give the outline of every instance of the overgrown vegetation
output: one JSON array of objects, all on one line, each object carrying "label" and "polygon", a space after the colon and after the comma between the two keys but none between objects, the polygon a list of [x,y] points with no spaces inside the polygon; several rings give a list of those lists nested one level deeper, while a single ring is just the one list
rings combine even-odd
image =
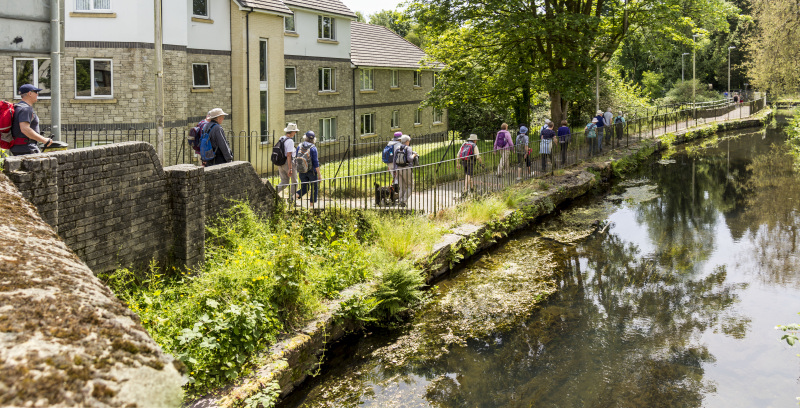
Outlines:
[{"label": "overgrown vegetation", "polygon": [[795,158],[795,168],[800,170],[800,109],[796,109],[792,118],[790,118],[786,127],[786,131],[788,138],[786,143],[791,149],[791,153]]}]

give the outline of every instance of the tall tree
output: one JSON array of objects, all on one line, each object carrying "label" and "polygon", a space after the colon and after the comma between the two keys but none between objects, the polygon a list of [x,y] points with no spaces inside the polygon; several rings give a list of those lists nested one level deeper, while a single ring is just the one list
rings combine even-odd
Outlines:
[{"label": "tall tree", "polygon": [[391,30],[402,37],[406,37],[409,33],[411,29],[411,22],[405,18],[403,14],[394,10],[382,10],[370,15],[369,20],[369,24],[380,25],[390,29]]},{"label": "tall tree", "polygon": [[[551,115],[554,120],[565,119],[569,100],[592,99],[596,69],[609,61],[628,34],[640,30],[686,42],[686,35],[699,30],[698,22],[717,19],[725,22],[725,16],[737,9],[726,0],[486,0],[413,0],[408,10],[434,39],[425,50],[436,60],[445,64],[444,78],[467,78],[470,84],[464,85],[451,81],[436,94],[444,104],[458,102],[460,89],[472,94],[479,92],[488,98],[507,98],[517,104],[529,106],[532,92],[544,91],[549,94]],[[527,123],[527,117],[518,117],[518,123]]]},{"label": "tall tree", "polygon": [[751,59],[746,65],[748,75],[756,88],[781,94],[800,91],[800,66],[797,62],[797,52],[800,47],[800,3],[796,0],[752,0],[752,14],[756,23],[753,34],[746,42],[747,50],[751,54]]}]

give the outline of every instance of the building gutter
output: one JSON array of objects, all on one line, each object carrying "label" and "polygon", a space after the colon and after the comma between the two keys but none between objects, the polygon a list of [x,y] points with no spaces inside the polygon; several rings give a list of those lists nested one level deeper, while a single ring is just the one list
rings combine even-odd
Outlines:
[{"label": "building gutter", "polygon": [[249,16],[253,11],[252,6],[246,15],[246,84],[247,106],[247,134],[249,137],[251,130],[251,103],[250,84],[251,80],[250,75],[250,60],[249,56],[250,52],[249,39],[250,39],[249,32]]},{"label": "building gutter", "polygon": [[61,86],[60,82],[61,74],[61,40],[60,17],[60,0],[50,0],[51,12],[51,42],[50,46],[51,62],[51,138],[56,141],[60,140],[61,128]]},{"label": "building gutter", "polygon": [[357,134],[356,129],[357,125],[356,124],[356,77],[355,73],[358,66],[352,63],[351,64],[352,77],[353,89],[352,104],[353,126],[353,133],[354,141]]}]

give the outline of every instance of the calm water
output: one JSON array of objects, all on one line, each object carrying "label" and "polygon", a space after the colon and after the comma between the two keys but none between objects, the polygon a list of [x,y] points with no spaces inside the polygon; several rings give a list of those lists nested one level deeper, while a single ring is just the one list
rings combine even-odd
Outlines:
[{"label": "calm water", "polygon": [[[609,227],[571,245],[541,237],[565,227],[567,216],[550,218],[543,225],[509,239],[503,245],[478,257],[456,276],[440,284],[437,300],[425,306],[405,328],[350,340],[326,353],[330,359],[322,373],[295,392],[283,406],[468,407],[797,407],[800,349],[781,342],[774,325],[800,321],[800,276],[798,228],[800,224],[800,180],[791,171],[791,158],[770,147],[785,137],[778,129],[753,134],[750,130],[669,155],[664,160],[648,163],[630,180],[614,187],[613,195],[585,199],[564,210],[564,214],[590,214]],[[558,289],[550,299],[536,308],[526,292]],[[541,270],[554,270],[552,278]]]}]

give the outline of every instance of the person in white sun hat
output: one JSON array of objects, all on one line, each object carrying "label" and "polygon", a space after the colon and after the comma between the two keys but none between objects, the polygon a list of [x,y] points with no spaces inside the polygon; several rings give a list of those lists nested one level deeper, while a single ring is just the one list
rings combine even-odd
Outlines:
[{"label": "person in white sun hat", "polygon": [[296,151],[295,144],[293,139],[299,130],[295,123],[288,123],[284,130],[285,134],[276,144],[276,148],[280,150],[285,157],[285,163],[281,164],[279,168],[280,183],[275,190],[279,193],[287,187],[291,189],[288,201],[293,202],[295,201],[298,183],[298,176],[293,167],[293,157]]},{"label": "person in white sun hat", "polygon": [[208,133],[210,142],[214,153],[214,158],[206,162],[206,166],[228,163],[233,161],[231,150],[225,137],[224,129],[222,128],[222,124],[227,114],[220,108],[215,108],[208,112],[207,119],[208,120],[203,129],[203,133]]}]

